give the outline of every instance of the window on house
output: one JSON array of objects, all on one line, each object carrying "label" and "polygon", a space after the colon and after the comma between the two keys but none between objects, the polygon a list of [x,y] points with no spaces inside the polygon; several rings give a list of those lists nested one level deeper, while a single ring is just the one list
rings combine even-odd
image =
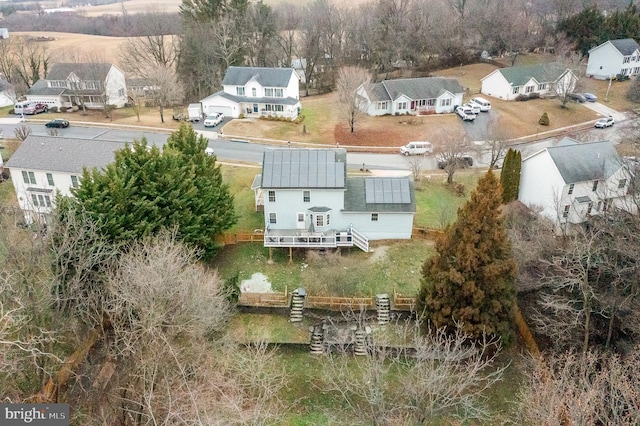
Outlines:
[{"label": "window on house", "polygon": [[297,222],[300,223],[304,223],[305,219],[305,214],[303,213],[297,213]]},{"label": "window on house", "polygon": [[371,221],[378,221],[378,213],[372,213],[371,216]]},{"label": "window on house", "polygon": [[71,178],[72,185],[75,189],[76,188],[79,186],[78,181],[78,177],[74,175],[72,175]]},{"label": "window on house", "polygon": [[630,57],[624,57],[623,63],[625,63],[625,64],[630,62]]},{"label": "window on house", "polygon": [[47,173],[46,175],[48,183],[50,186],[54,186],[54,182],[53,177],[51,173]]},{"label": "window on house", "polygon": [[326,218],[326,226],[329,226],[330,224],[330,215],[331,214],[327,213]]},{"label": "window on house", "polygon": [[451,99],[449,98],[445,99],[442,99],[440,103],[441,106],[443,107],[447,107],[451,105]]},{"label": "window on house", "polygon": [[32,200],[33,205],[37,207],[38,205],[38,200],[36,194],[31,194]]},{"label": "window on house", "polygon": [[284,97],[284,92],[282,88],[276,88],[275,90],[274,88],[274,93],[275,97],[280,97],[280,98]]},{"label": "window on house", "polygon": [[272,190],[271,190],[269,191],[268,192],[268,198],[269,202],[276,202],[276,192]]},{"label": "window on house", "polygon": [[590,202],[588,203],[587,214],[591,214],[593,207],[593,202]]},{"label": "window on house", "polygon": [[321,214],[316,214],[316,226],[319,227],[324,227],[324,216]]},{"label": "window on house", "polygon": [[407,102],[398,102],[398,106],[397,108],[401,110],[406,110],[407,108]]},{"label": "window on house", "polygon": [[303,202],[307,202],[306,203],[310,202],[310,191],[303,191]]},{"label": "window on house", "polygon": [[631,58],[631,62],[635,62],[636,60],[636,56],[632,56]]},{"label": "window on house", "polygon": [[575,185],[576,184],[570,184],[569,186],[568,193],[569,195],[573,194],[574,189]]},{"label": "window on house", "polygon": [[569,214],[570,207],[569,205],[565,205],[562,216],[563,218],[567,218]]},{"label": "window on house", "polygon": [[45,203],[47,207],[51,207],[51,200],[49,196],[45,195],[44,197],[45,199]]},{"label": "window on house", "polygon": [[245,88],[243,87],[236,87],[236,95],[243,96],[245,95]]},{"label": "window on house", "polygon": [[38,200],[39,204],[37,205],[41,206],[45,206],[45,203],[44,196],[40,194],[38,194]]},{"label": "window on house", "polygon": [[526,94],[531,93],[534,91],[535,86],[526,86],[525,92]]},{"label": "window on house", "polygon": [[512,92],[513,94],[517,94],[519,93],[520,87],[513,87]]},{"label": "window on house", "polygon": [[120,97],[124,97],[125,95],[125,90],[126,89],[122,88],[118,90],[118,96]]},{"label": "window on house", "polygon": [[604,202],[603,206],[603,210],[601,211],[605,212],[608,211],[609,208],[611,204],[611,200],[609,199],[605,199]]},{"label": "window on house", "polygon": [[626,186],[627,180],[628,179],[620,179],[618,185],[618,189],[622,189]]},{"label": "window on house", "polygon": [[547,88],[547,83],[543,83],[538,85],[538,90],[546,90]]},{"label": "window on house", "polygon": [[265,97],[273,97],[274,93],[274,89],[272,88],[266,88],[264,89],[265,93]]},{"label": "window on house", "polygon": [[277,222],[276,213],[269,213],[269,224],[276,224]]},{"label": "window on house", "polygon": [[252,97],[256,97],[257,96],[257,92],[256,88],[252,88]]},{"label": "window on house", "polygon": [[22,171],[22,175],[24,183],[27,184],[31,184],[35,185],[36,183],[35,176],[33,172]]},{"label": "window on house", "polygon": [[388,102],[386,101],[380,101],[376,103],[376,109],[379,110],[384,110],[388,109]]},{"label": "window on house", "polygon": [[596,191],[598,187],[598,182],[600,181],[596,180],[593,182],[592,191],[594,192]]}]

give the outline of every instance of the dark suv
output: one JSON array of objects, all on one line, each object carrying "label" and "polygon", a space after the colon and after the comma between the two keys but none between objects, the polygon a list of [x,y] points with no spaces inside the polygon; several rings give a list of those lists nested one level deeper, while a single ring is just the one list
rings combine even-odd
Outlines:
[{"label": "dark suv", "polygon": [[437,167],[440,169],[445,169],[447,165],[451,162],[455,161],[457,164],[457,168],[468,168],[473,166],[474,162],[472,157],[468,155],[463,155],[457,158],[445,159],[441,157],[437,157]]}]

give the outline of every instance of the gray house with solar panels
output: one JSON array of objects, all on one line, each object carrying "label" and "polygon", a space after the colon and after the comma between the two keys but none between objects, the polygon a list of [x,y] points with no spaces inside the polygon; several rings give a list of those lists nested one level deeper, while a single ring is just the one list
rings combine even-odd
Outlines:
[{"label": "gray house with solar panels", "polygon": [[262,173],[255,177],[252,187],[255,193],[256,211],[263,211],[265,220],[264,245],[268,247],[297,247],[317,249],[355,246],[365,251],[369,251],[369,242],[373,240],[400,239],[410,239],[416,207],[413,181],[408,177],[347,176],[347,154],[345,149],[298,149],[284,148],[265,151],[263,156]]}]

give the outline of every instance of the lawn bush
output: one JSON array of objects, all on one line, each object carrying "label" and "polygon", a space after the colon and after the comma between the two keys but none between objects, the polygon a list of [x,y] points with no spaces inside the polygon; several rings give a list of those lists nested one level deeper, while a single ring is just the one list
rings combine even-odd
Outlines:
[{"label": "lawn bush", "polygon": [[550,122],[547,112],[544,112],[542,116],[540,118],[538,123],[543,126],[547,126],[551,123]]}]

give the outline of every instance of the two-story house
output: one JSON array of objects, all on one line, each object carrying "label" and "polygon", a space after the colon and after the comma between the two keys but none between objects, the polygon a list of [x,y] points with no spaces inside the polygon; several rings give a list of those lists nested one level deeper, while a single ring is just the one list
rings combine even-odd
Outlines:
[{"label": "two-story house", "polygon": [[626,39],[610,40],[595,47],[590,50],[587,66],[586,75],[593,78],[603,80],[615,77],[619,75],[626,76],[630,76],[640,74],[640,46],[634,39],[628,38]]},{"label": "two-story house", "polygon": [[47,104],[51,108],[70,108],[74,107],[92,109],[104,109],[106,105],[117,108],[123,108],[127,101],[127,90],[125,76],[122,70],[112,64],[106,63],[59,63],[52,65],[46,78],[39,80],[27,91],[26,96],[28,101]]},{"label": "two-story house", "polygon": [[236,118],[241,116],[250,117],[262,117],[267,116],[282,117],[294,120],[299,114],[301,107],[299,96],[299,79],[293,68],[238,67],[232,66],[227,69],[222,85],[222,90],[200,100],[204,114],[222,113],[226,116]]},{"label": "two-story house", "polygon": [[389,80],[360,86],[357,90],[357,95],[360,96],[359,109],[371,116],[406,114],[418,114],[449,113],[453,112],[455,107],[463,104],[464,90],[456,79],[440,77],[419,78]]},{"label": "two-story house", "polygon": [[582,143],[566,137],[556,146],[546,148],[524,159],[522,163],[519,193],[518,199],[527,205],[541,209],[541,214],[552,220],[555,224],[557,233],[569,232],[572,226],[587,221],[589,216],[601,214],[611,208],[616,208],[636,212],[636,207],[629,192],[631,180],[631,174],[620,158],[611,142],[605,141]]},{"label": "two-story house", "polygon": [[100,169],[114,161],[115,151],[123,149],[127,143],[90,139],[75,139],[63,137],[40,136],[30,135],[21,144],[5,165],[10,171],[20,207],[24,213],[26,223],[46,223],[55,203],[56,194],[70,196],[72,187],[77,187],[84,168],[92,169],[96,168]]},{"label": "two-story house", "polygon": [[514,100],[521,95],[530,95],[535,93],[541,96],[549,94],[565,94],[572,93],[577,83],[577,77],[572,71],[561,64],[553,62],[553,63],[526,65],[497,69],[481,79],[481,93],[501,99],[508,100]]},{"label": "two-story house", "polygon": [[347,176],[346,149],[302,149],[284,148],[268,150],[264,153],[261,174],[255,177],[252,187],[255,192],[256,209],[264,212],[265,228],[264,243],[265,247],[281,247],[328,248],[354,245],[368,252],[369,240],[394,239],[410,239],[416,207],[413,183],[409,177],[379,177]]}]

